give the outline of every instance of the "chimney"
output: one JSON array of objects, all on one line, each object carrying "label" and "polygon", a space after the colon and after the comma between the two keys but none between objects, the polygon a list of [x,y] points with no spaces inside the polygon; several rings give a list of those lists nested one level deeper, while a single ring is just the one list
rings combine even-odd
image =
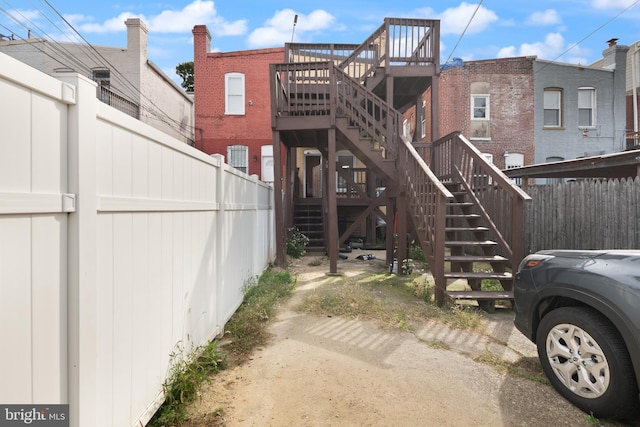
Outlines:
[{"label": "chimney", "polygon": [[609,47],[602,52],[603,58],[603,63],[602,68],[611,70],[620,69],[623,73],[626,69],[626,57],[628,49],[628,46],[617,45],[618,38],[613,38],[607,41]]},{"label": "chimney", "polygon": [[142,20],[138,18],[130,18],[125,21],[125,25],[127,26],[127,50],[139,53],[140,60],[146,62],[148,57],[147,46],[147,37],[148,29]]}]

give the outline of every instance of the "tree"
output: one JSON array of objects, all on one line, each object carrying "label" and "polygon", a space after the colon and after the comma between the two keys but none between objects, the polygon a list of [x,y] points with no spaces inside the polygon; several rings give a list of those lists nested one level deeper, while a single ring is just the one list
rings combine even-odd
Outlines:
[{"label": "tree", "polygon": [[191,92],[194,90],[194,65],[193,61],[188,61],[190,62],[185,62],[181,63],[176,66],[176,74],[181,77],[183,81],[181,85],[186,91]]}]

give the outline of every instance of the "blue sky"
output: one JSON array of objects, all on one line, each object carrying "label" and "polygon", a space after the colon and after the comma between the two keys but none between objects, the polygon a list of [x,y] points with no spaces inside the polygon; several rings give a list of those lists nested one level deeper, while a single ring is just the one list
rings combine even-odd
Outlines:
[{"label": "blue sky", "polygon": [[[114,3],[70,0],[3,0],[0,4],[0,34],[25,38],[29,28],[34,36],[52,38],[62,41],[70,37],[75,43],[81,39],[74,31],[91,44],[126,47],[126,29],[123,21],[131,17],[141,17],[149,28],[149,58],[178,82],[174,67],[181,62],[193,60],[192,27],[206,24],[212,36],[212,50],[225,52],[249,49],[282,46],[293,37],[295,42],[313,42],[360,43],[380,25],[386,17],[441,19],[441,61],[456,57],[469,60],[528,55],[535,55],[543,59],[572,63],[589,64],[599,59],[610,38],[619,38],[618,43],[628,45],[640,40],[640,0],[540,0],[533,2],[513,0],[461,1],[430,1],[325,0],[321,2],[297,2],[277,0],[139,0]],[[299,17],[294,32],[293,21],[296,13]]]}]

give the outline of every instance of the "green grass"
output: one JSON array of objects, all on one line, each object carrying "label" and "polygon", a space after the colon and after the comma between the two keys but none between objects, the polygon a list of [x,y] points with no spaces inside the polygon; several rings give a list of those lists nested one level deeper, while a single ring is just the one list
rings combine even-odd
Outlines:
[{"label": "green grass", "polygon": [[[179,345],[171,355],[171,371],[163,386],[167,398],[148,425],[154,427],[181,425],[187,421],[187,405],[195,400],[203,383],[209,380],[212,375],[227,367],[228,363],[227,356],[233,354],[235,362],[240,363],[258,346],[264,344],[267,338],[266,330],[267,322],[273,315],[279,302],[288,297],[295,285],[295,281],[288,271],[275,271],[269,268],[258,278],[245,285],[243,302],[226,325],[225,336],[229,341],[223,349],[219,349],[217,340],[204,346],[187,350]],[[217,408],[212,416],[220,417],[223,412],[223,408]]]}]

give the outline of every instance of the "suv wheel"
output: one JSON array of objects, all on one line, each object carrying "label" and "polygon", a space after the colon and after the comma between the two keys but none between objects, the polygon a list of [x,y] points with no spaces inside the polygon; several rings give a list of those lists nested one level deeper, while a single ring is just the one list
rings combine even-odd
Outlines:
[{"label": "suv wheel", "polygon": [[638,388],[628,352],[622,339],[613,325],[599,313],[592,309],[581,307],[563,307],[550,312],[541,321],[537,331],[536,342],[540,361],[546,375],[556,390],[574,405],[586,412],[602,418],[625,418],[632,415],[638,404]]}]

